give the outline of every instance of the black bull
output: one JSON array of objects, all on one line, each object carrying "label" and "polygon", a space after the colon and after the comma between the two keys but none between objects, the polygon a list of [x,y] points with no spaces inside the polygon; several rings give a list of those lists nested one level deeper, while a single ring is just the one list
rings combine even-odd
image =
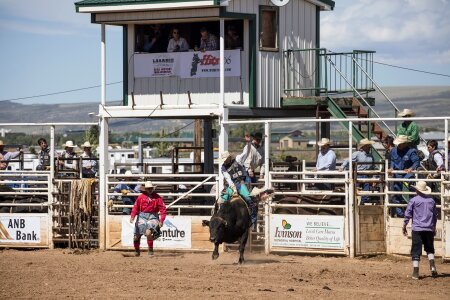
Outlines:
[{"label": "black bull", "polygon": [[212,256],[213,260],[219,258],[218,245],[224,243],[233,243],[239,240],[239,264],[244,263],[244,256],[243,256],[246,244],[248,238],[249,228],[251,225],[251,220],[247,205],[239,196],[234,196],[231,200],[224,203],[220,207],[213,215],[210,220],[203,220],[203,226],[209,226],[210,234],[210,241],[214,243],[214,250]]},{"label": "black bull", "polygon": [[[0,203],[43,203],[47,202],[47,198],[37,196],[29,195],[20,195],[20,193],[17,193],[13,195],[0,195]],[[9,207],[5,206],[0,206],[0,213],[47,213],[47,207],[35,206],[13,206]],[[12,188],[4,185],[0,185],[0,192],[15,192]]]}]

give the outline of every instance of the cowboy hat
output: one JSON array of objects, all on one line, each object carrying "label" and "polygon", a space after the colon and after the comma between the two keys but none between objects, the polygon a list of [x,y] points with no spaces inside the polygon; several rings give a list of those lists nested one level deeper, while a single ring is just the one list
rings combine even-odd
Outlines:
[{"label": "cowboy hat", "polygon": [[85,148],[91,148],[92,147],[89,141],[87,141],[80,147]]},{"label": "cowboy hat", "polygon": [[262,134],[261,132],[256,132],[252,134],[251,133],[251,137],[253,137],[253,138],[258,140],[262,140],[263,135]]},{"label": "cowboy hat", "polygon": [[153,188],[152,189],[156,188],[155,184],[154,186],[153,183],[150,181],[146,181],[143,186],[145,189],[149,189]]},{"label": "cowboy hat", "polygon": [[133,175],[131,171],[129,170],[128,170],[123,174],[126,175]]},{"label": "cowboy hat", "polygon": [[370,140],[366,138],[362,139],[359,142],[359,146],[361,147],[367,145],[372,145],[376,142]]},{"label": "cowboy hat", "polygon": [[228,158],[232,156],[232,155],[229,151],[225,151],[221,154],[220,161],[221,163],[225,162]]},{"label": "cowboy hat", "polygon": [[317,142],[317,145],[322,146],[326,145],[330,145],[331,143],[330,139],[326,138],[322,138],[321,140]]},{"label": "cowboy hat", "polygon": [[431,194],[431,188],[427,186],[426,182],[424,181],[418,181],[416,185],[411,187],[415,188],[419,193],[426,194],[426,195]]},{"label": "cowboy hat", "polygon": [[4,146],[5,145],[1,139],[0,142],[0,146]]},{"label": "cowboy hat", "polygon": [[410,117],[414,117],[416,115],[412,110],[408,109],[403,109],[403,111],[399,112],[398,115],[400,117],[405,117],[409,116]]},{"label": "cowboy hat", "polygon": [[408,136],[404,135],[400,135],[396,137],[393,142],[395,146],[396,145],[402,144],[404,143],[408,143],[409,141]]},{"label": "cowboy hat", "polygon": [[66,143],[62,145],[63,147],[68,148],[66,147],[73,148],[77,147],[77,145],[75,145],[74,146],[73,141],[69,140],[67,141],[66,142]]}]

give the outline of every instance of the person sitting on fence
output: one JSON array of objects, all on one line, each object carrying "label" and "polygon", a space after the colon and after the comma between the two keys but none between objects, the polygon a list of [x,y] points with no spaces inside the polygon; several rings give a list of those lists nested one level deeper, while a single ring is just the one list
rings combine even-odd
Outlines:
[{"label": "person sitting on fence", "polygon": [[86,141],[82,146],[82,147],[84,151],[81,156],[82,160],[82,172],[83,178],[94,178],[98,170],[97,166],[98,164],[95,155],[91,152],[92,147],[89,141]]},{"label": "person sitting on fence", "polygon": [[437,148],[438,144],[437,141],[433,140],[429,140],[427,143],[427,149],[429,153],[429,154],[428,158],[426,162],[426,166],[429,171],[435,171],[439,172],[445,170],[444,160],[444,156]]},{"label": "person sitting on fence", "polygon": [[405,118],[405,120],[400,125],[397,130],[397,136],[402,135],[403,135],[407,136],[411,147],[415,148],[419,145],[420,141],[419,132],[419,126],[413,121],[407,119],[409,117],[414,117],[416,114],[412,111],[409,109],[405,109],[397,114],[399,115],[397,116]]},{"label": "person sitting on fence", "polygon": [[385,149],[385,158],[390,164],[390,156],[392,149],[396,146],[393,144],[394,138],[394,137],[388,135],[382,139],[382,144]]},{"label": "person sitting on fence", "polygon": [[[356,168],[358,172],[359,171],[374,170],[374,157],[370,152],[372,145],[376,143],[366,138],[359,141],[359,151],[353,152],[352,157],[352,161],[358,163]],[[349,159],[345,159],[340,169],[340,171],[344,170],[348,170],[349,166]],[[371,185],[367,182],[362,183],[363,191],[369,191],[370,186]],[[369,196],[361,196],[361,204],[366,204],[369,200]],[[365,179],[369,177],[365,174],[358,174],[356,178]],[[360,184],[356,185],[360,187]]]},{"label": "person sitting on fence", "polygon": [[5,145],[1,139],[0,142],[0,170],[6,170],[8,166],[9,162],[7,162],[18,157],[22,154],[23,154],[23,150],[21,149],[17,151],[13,152],[4,151],[4,147]]},{"label": "person sitting on fence", "polygon": [[[47,142],[45,138],[39,138],[38,143],[38,144],[41,149],[38,154],[39,164],[36,168],[37,171],[41,171],[50,170],[50,149]],[[55,157],[59,156],[57,155],[59,154],[55,153]]]},{"label": "person sitting on fence", "polygon": [[[312,171],[332,171],[336,170],[336,156],[335,152],[331,148],[331,141],[327,138],[323,138],[317,142],[317,145],[320,146],[320,151],[317,158],[316,166]],[[328,183],[319,183],[314,186],[320,190],[333,190],[335,185]],[[327,178],[327,176],[320,176],[324,178]]]},{"label": "person sitting on fence", "polygon": [[258,132],[251,135],[246,134],[245,137],[246,144],[241,155],[236,156],[236,160],[240,162],[245,167],[247,175],[245,181],[248,184],[257,182],[257,178],[255,174],[255,170],[260,166],[260,177],[264,179],[264,163],[263,150],[261,142],[262,140],[262,133]]},{"label": "person sitting on fence", "polygon": [[434,257],[435,250],[434,247],[434,237],[436,232],[437,214],[438,214],[435,201],[430,196],[431,192],[431,188],[427,186],[426,181],[419,181],[416,186],[412,186],[416,191],[416,196],[411,199],[408,204],[406,209],[402,231],[405,236],[407,236],[407,229],[406,227],[412,218],[412,231],[411,235],[412,239],[411,252],[413,267],[412,279],[419,279],[419,263],[422,252],[422,245],[423,245],[428,257],[432,276],[436,278],[437,274]]},{"label": "person sitting on fence", "polygon": [[247,204],[249,208],[251,216],[251,222],[256,230],[257,214],[257,208],[255,204],[251,198],[250,193],[245,183],[246,173],[245,167],[238,161],[234,158],[232,154],[227,151],[222,153],[220,160],[221,162],[221,171],[228,185],[228,187],[221,197],[223,201],[228,201],[232,199],[233,194],[238,193]]},{"label": "person sitting on fence", "polygon": [[78,157],[74,151],[74,148],[78,146],[73,144],[73,141],[67,140],[65,144],[61,145],[63,146],[65,150],[58,158],[62,158],[59,162],[60,167],[67,170],[76,170],[78,169],[78,165],[76,160],[73,159]]},{"label": "person sitting on fence", "polygon": [[[391,153],[391,163],[389,171],[390,173],[394,170],[403,171],[407,174],[399,174],[395,173],[393,177],[398,179],[401,178],[408,179],[415,176],[411,172],[419,167],[420,163],[420,160],[417,154],[417,150],[409,146],[409,141],[408,137],[404,135],[399,135],[394,141],[396,148],[393,149]],[[393,184],[393,190],[399,194],[392,196],[391,203],[399,204],[405,203],[403,196],[401,193],[403,190],[403,186],[406,186],[406,190],[409,190],[409,186],[408,182],[396,181]],[[404,217],[404,209],[396,206],[395,210],[391,210],[391,216],[397,215],[399,217]]]},{"label": "person sitting on fence", "polygon": [[134,240],[135,256],[140,256],[140,242],[142,234],[147,236],[148,255],[153,255],[153,241],[158,238],[161,234],[160,228],[163,226],[166,215],[166,206],[161,196],[155,192],[156,186],[150,181],[146,181],[144,185],[141,188],[141,193],[136,200],[131,213],[130,221],[132,224],[136,216],[137,216],[134,233]]}]

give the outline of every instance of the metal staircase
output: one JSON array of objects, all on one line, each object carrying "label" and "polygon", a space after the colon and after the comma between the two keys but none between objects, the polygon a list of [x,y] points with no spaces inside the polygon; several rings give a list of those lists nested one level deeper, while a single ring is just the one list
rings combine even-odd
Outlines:
[{"label": "metal staircase", "polygon": [[[336,118],[343,119],[350,118],[382,118],[373,107],[375,100],[368,95],[377,89],[393,108],[394,116],[397,118],[398,108],[376,83],[373,79],[373,51],[356,50],[352,52],[335,53],[321,48],[319,49],[305,49],[289,50],[284,52],[285,87],[284,91],[288,99],[295,97],[299,99],[323,98],[322,103],[326,103],[326,112]],[[374,137],[380,141],[389,134],[395,137],[395,132],[382,120],[369,122],[353,122],[353,139],[357,142],[364,138],[370,138]],[[383,158],[374,147],[372,152],[376,160]],[[344,128],[348,129],[348,122],[340,123]],[[311,84],[306,81],[309,77]],[[311,76],[304,76],[311,73]],[[297,67],[300,71],[295,71]]]}]

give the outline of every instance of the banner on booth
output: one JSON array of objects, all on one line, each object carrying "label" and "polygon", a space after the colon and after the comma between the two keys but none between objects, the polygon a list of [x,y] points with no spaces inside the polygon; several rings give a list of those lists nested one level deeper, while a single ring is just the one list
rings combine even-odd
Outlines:
[{"label": "banner on booth", "polygon": [[[191,249],[191,224],[192,222],[190,217],[177,216],[175,217],[167,217],[164,222],[164,225],[161,230],[162,234],[158,239],[154,241],[154,248],[167,249]],[[133,247],[133,238],[135,223],[129,223],[130,217],[125,215],[122,219],[122,230],[121,234],[122,246]],[[147,240],[144,234],[141,238],[141,247],[147,247]]]},{"label": "banner on booth", "polygon": [[308,248],[335,249],[344,249],[344,216],[317,216],[295,215],[271,215],[270,226],[270,241],[272,247]]},{"label": "banner on booth", "polygon": [[[134,55],[134,74],[135,78],[177,76],[183,78],[197,78],[220,77],[220,51],[209,51],[207,52],[186,52],[145,54],[139,53]],[[224,50],[225,77],[241,76],[240,63],[240,50]]]},{"label": "banner on booth", "polygon": [[41,224],[40,221],[40,217],[18,217],[0,216],[0,243],[40,243],[41,238],[40,235]]}]

